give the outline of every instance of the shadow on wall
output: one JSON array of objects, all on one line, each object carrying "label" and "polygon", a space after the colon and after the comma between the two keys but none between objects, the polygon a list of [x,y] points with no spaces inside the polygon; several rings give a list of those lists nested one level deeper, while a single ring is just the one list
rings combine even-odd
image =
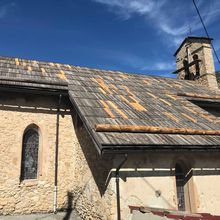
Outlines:
[{"label": "shadow on wall", "polygon": [[67,199],[68,199],[67,203],[69,203],[67,205],[66,214],[63,219],[64,220],[69,220],[73,209],[72,203],[73,205],[73,193],[69,192],[67,194]]},{"label": "shadow on wall", "polygon": [[110,172],[112,168],[112,161],[113,161],[111,157],[104,156],[100,156],[96,148],[93,143],[93,142],[85,128],[81,120],[74,110],[72,110],[72,118],[77,137],[84,155],[87,163],[89,167],[92,174],[92,176],[95,182],[101,196],[105,193],[107,186],[106,182],[108,178]]},{"label": "shadow on wall", "polygon": [[[57,110],[59,99],[60,98],[56,95],[53,96],[51,95],[28,94],[20,93],[6,92],[0,95],[0,110],[7,111],[23,112],[34,113],[53,114],[57,114]],[[62,97],[61,110],[62,110],[61,115],[63,116],[68,115],[70,114],[70,110],[69,108],[70,104],[68,99],[66,96]]]},{"label": "shadow on wall", "polygon": [[[175,177],[175,165],[178,160],[183,160],[189,167],[190,175],[187,177],[198,176],[220,175],[220,168],[219,154],[205,153],[192,154],[191,152],[182,152],[168,153],[150,152],[152,153],[134,154],[128,155],[128,159],[120,171],[120,179],[125,182],[137,178],[140,184],[141,183],[144,189],[148,189],[155,194],[155,198],[159,198],[169,208],[175,209],[174,205],[170,203],[160,188],[164,183],[160,181],[156,185],[152,180],[153,176],[155,181],[159,177]],[[111,172],[111,169],[116,168],[119,163],[123,160],[122,155],[117,157],[110,156],[105,158],[100,156],[97,150],[77,114],[73,110],[72,114],[72,118],[78,140],[83,153],[92,175],[91,177],[95,182],[99,190],[101,196],[103,196],[106,190],[108,183],[112,177],[115,177],[115,171]],[[84,191],[90,181],[89,179],[82,184]],[[173,182],[175,185],[175,178],[173,178]],[[170,190],[165,188],[164,191]],[[143,190],[143,193],[148,192]],[[173,188],[174,186],[169,186]]]}]

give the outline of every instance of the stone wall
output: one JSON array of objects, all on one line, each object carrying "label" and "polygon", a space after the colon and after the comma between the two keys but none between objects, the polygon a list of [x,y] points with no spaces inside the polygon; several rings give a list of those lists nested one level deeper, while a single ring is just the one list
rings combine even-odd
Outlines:
[{"label": "stone wall", "polygon": [[[0,140],[0,214],[7,215],[37,213],[47,213],[53,211],[54,187],[54,167],[56,132],[56,110],[58,102],[58,97],[51,97],[8,93],[0,95],[0,129],[1,133]],[[116,219],[116,188],[114,170],[122,160],[122,156],[100,156],[87,132],[71,106],[67,98],[62,101],[62,113],[60,117],[58,170],[58,210],[75,209],[83,219],[96,219],[111,220]],[[132,154],[128,156],[128,160],[120,172],[121,178],[120,182],[122,219],[128,219],[130,215],[128,205],[138,205],[173,209],[177,208],[176,186],[174,173],[175,161],[182,159],[193,168],[193,176],[191,182],[192,198],[190,198],[193,203],[192,212],[210,212],[214,214],[220,214],[220,192],[218,185],[220,181],[220,165],[219,154],[193,154],[146,153],[137,155]],[[40,145],[38,179],[20,181],[22,142],[23,131],[31,124],[36,124],[40,131]],[[214,186],[210,189],[210,180]]]},{"label": "stone wall", "polygon": [[[54,167],[56,135],[56,110],[58,103],[58,97],[39,96],[8,93],[0,96],[0,129],[1,133],[0,140],[0,207],[0,214],[6,215],[17,214],[44,213],[53,211],[54,187]],[[75,114],[70,110],[68,100],[62,102],[62,115],[60,119],[59,147],[58,170],[58,210],[62,210],[68,208],[74,208],[83,219],[105,219],[111,215],[110,206],[111,208],[110,200],[104,198],[110,193],[102,184],[108,173],[108,159],[102,159],[98,155],[94,145],[83,127],[76,128],[79,132],[74,128]],[[22,139],[24,131],[31,123],[39,126],[40,136],[39,162],[38,169],[38,178],[35,180],[28,180],[20,181],[22,143]]]}]

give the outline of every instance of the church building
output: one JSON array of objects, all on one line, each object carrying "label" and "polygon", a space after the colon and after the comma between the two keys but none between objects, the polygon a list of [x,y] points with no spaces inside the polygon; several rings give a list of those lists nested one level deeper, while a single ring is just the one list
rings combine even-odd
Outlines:
[{"label": "church building", "polygon": [[69,209],[75,209],[82,219],[114,220],[132,219],[132,209],[151,208],[188,214],[197,213],[208,213],[220,216],[220,91],[217,83],[211,45],[212,39],[203,37],[187,37],[176,51],[177,79],[82,67],[64,64],[8,57],[0,57],[0,171],[0,215],[16,215],[36,213],[54,213]]}]

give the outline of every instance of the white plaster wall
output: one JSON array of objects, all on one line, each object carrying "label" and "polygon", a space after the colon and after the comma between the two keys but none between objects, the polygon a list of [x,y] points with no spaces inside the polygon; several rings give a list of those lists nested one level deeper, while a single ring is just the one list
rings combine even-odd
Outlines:
[{"label": "white plaster wall", "polygon": [[204,212],[208,212],[212,214],[219,215],[220,215],[220,176],[216,176],[212,175],[214,176],[194,176],[194,182],[198,197],[197,208],[197,212],[204,213]]},{"label": "white plaster wall", "polygon": [[194,191],[197,198],[196,204],[197,208],[197,212],[208,212],[212,214],[219,215],[220,215],[220,155],[217,153],[209,154],[211,153],[207,153],[204,155],[197,156],[197,160],[195,161],[194,168],[194,175],[193,179],[194,185]]},{"label": "white plaster wall", "polygon": [[[124,219],[128,219],[128,211],[129,211],[128,207],[129,205],[136,206],[146,206],[151,207],[171,209],[175,209],[175,191],[173,186],[174,184],[174,179],[171,177],[150,177],[140,178],[136,177],[138,178],[128,178],[127,182],[121,181],[120,185],[121,189],[121,193],[122,197],[121,202],[121,207],[122,205]],[[158,195],[157,192],[161,192],[161,195]]]},{"label": "white plaster wall", "polygon": [[[220,153],[191,153],[177,153],[175,154],[171,153],[167,154],[155,153],[136,155],[132,155],[128,156],[128,160],[120,171],[120,194],[122,219],[129,219],[130,215],[130,211],[129,206],[138,206],[153,207],[178,210],[177,209],[176,183],[174,173],[175,161],[180,160],[188,163],[187,165],[191,167],[193,171],[193,176],[190,180],[190,196],[192,212],[210,213],[216,215],[220,215],[220,168]],[[115,202],[113,202],[113,207],[115,215],[113,219],[117,220],[116,213],[116,191],[115,176],[111,180],[112,189],[115,195]],[[115,167],[122,161],[123,157],[117,157],[114,162]]]}]

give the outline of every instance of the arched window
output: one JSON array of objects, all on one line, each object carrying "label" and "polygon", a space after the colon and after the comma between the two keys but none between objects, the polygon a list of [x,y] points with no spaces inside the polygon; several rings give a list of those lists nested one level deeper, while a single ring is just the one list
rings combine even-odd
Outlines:
[{"label": "arched window", "polygon": [[194,60],[198,60],[198,55],[196,54],[193,55],[193,60],[196,61]]},{"label": "arched window", "polygon": [[195,67],[196,75],[198,78],[200,75],[200,69],[199,62],[199,58],[197,54],[194,54],[193,57],[193,61],[198,61],[195,63]]},{"label": "arched window", "polygon": [[39,136],[38,129],[34,127],[26,130],[23,136],[22,151],[22,155],[21,174],[21,180],[30,179],[35,179],[37,178],[38,164],[38,160],[39,140]]}]

